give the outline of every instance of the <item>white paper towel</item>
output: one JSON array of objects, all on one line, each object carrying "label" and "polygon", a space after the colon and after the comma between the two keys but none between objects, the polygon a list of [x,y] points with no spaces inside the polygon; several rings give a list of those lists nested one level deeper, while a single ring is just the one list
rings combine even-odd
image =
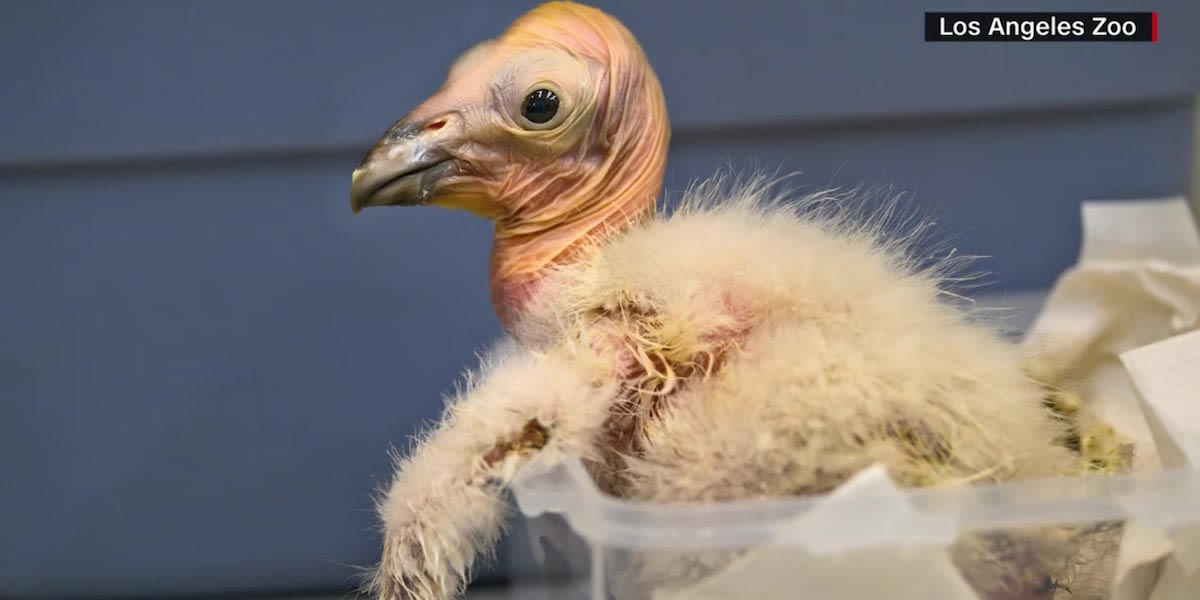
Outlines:
[{"label": "white paper towel", "polygon": [[1137,444],[1134,470],[1154,468],[1160,464],[1154,440],[1128,375],[1119,359],[1120,354],[1200,327],[1200,237],[1194,227],[1189,207],[1183,198],[1117,202],[1088,202],[1083,205],[1084,242],[1079,262],[1060,277],[1025,341],[1052,377],[1078,381],[1080,395],[1091,411]]},{"label": "white paper towel", "polygon": [[1164,466],[1171,467],[1191,465],[1200,467],[1200,330],[1122,353],[1120,358],[1137,390],[1145,416]]}]

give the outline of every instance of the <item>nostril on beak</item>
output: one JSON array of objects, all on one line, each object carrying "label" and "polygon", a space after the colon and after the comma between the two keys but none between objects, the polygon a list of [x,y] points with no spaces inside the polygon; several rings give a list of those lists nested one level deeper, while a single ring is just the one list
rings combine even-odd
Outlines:
[{"label": "nostril on beak", "polygon": [[439,130],[446,125],[446,119],[438,119],[427,126],[427,130],[432,130],[434,131]]}]

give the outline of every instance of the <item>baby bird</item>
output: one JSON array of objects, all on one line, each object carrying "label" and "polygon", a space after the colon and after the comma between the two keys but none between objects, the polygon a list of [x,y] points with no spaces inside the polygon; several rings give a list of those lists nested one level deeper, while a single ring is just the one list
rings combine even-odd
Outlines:
[{"label": "baby bird", "polygon": [[[783,203],[763,179],[726,187],[716,180],[693,187],[670,215],[656,210],[670,137],[663,92],[637,41],[618,21],[593,7],[555,2],[533,9],[497,38],[469,50],[453,65],[443,87],[385,133],[352,176],[352,207],[426,204],[470,211],[496,223],[489,282],[495,310],[512,340],[490,354],[448,405],[444,417],[398,465],[398,472],[378,507],[386,535],[373,587],[381,599],[446,599],[462,593],[478,555],[489,551],[505,524],[504,490],[518,472],[544,469],[565,455],[582,456],[603,489],[624,499],[704,502],[828,492],[869,464],[884,463],[897,483],[914,487],[1079,473],[1081,458],[1063,445],[1071,426],[1043,405],[1043,390],[1024,373],[1019,349],[944,302],[939,272],[919,269],[904,245],[882,235],[882,218],[857,219],[830,195]],[[1048,584],[1044,576],[1031,584],[994,581],[995,598],[1030,598]]]}]

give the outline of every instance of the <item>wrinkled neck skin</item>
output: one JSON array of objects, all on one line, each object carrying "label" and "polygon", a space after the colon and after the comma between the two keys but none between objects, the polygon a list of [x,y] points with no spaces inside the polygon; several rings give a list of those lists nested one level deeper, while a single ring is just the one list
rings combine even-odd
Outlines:
[{"label": "wrinkled neck skin", "polygon": [[[670,132],[662,90],[633,36],[617,23],[592,9],[569,4],[546,4],[547,16],[536,12],[515,26],[510,43],[529,43],[591,59],[595,65],[593,105],[581,137],[568,148],[552,150],[533,160],[501,161],[505,171],[487,179],[502,214],[497,217],[490,269],[490,287],[493,304],[503,327],[520,342],[530,342],[522,338],[518,324],[533,305],[543,281],[552,269],[580,259],[580,250],[618,234],[652,216],[664,176]],[[561,10],[587,12],[587,18],[559,18]],[[572,44],[563,45],[559,40],[571,38]]]},{"label": "wrinkled neck skin", "polygon": [[514,214],[497,221],[489,272],[491,299],[502,326],[509,334],[522,341],[518,323],[539,291],[540,284],[550,269],[578,260],[579,252],[585,245],[604,241],[653,216],[662,175],[660,171],[656,176],[652,173],[631,181],[592,182],[587,177],[577,185],[560,192],[547,190],[542,196],[528,198]]}]

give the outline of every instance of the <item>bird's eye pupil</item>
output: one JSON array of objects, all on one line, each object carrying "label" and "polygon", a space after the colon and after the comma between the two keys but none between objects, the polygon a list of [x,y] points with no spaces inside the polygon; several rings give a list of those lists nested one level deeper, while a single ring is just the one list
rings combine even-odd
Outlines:
[{"label": "bird's eye pupil", "polygon": [[553,91],[546,89],[537,89],[527,95],[522,107],[522,114],[525,119],[536,124],[543,124],[549,122],[556,114],[559,107],[559,98]]}]

